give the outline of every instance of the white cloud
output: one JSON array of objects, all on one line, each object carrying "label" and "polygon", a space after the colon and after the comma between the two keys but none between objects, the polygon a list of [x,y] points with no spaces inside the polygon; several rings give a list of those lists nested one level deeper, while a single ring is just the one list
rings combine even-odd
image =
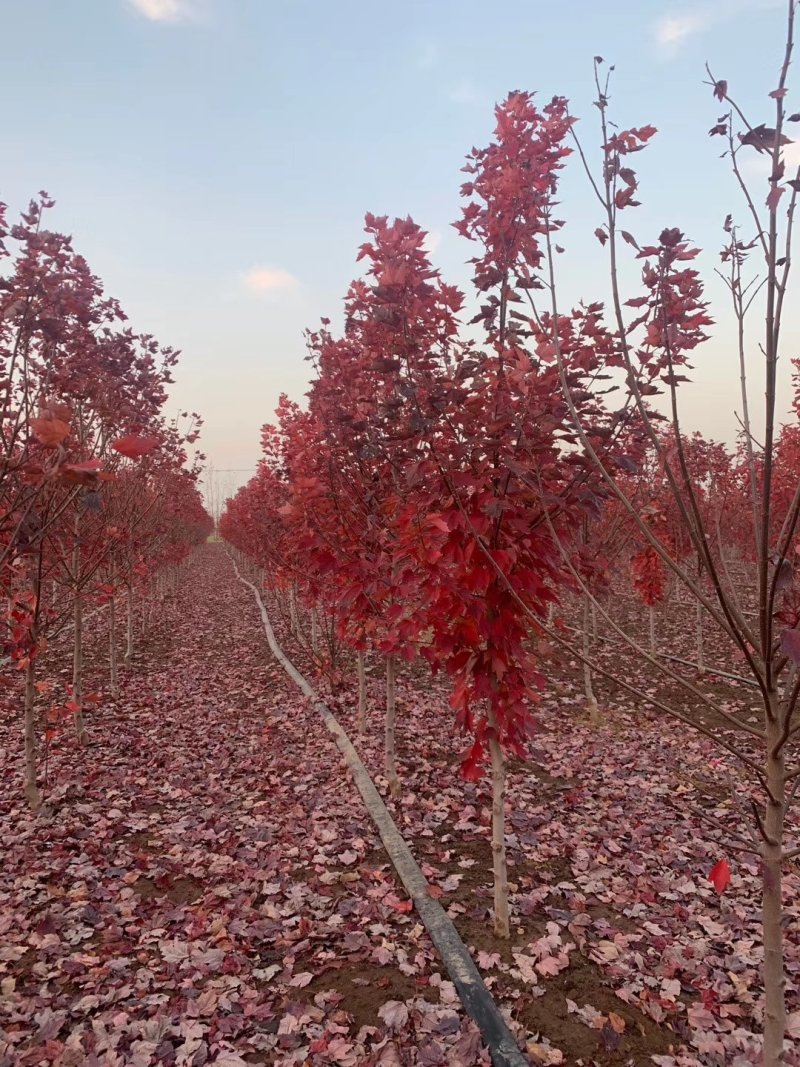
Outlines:
[{"label": "white cloud", "polygon": [[767,179],[772,171],[772,161],[771,156],[766,153],[757,153],[751,149],[745,152],[739,153],[738,158],[738,165],[741,172],[746,178],[758,178]]},{"label": "white cloud", "polygon": [[436,230],[430,230],[427,234],[423,243],[423,247],[429,255],[433,255],[441,245],[442,239],[442,235],[440,231]]},{"label": "white cloud", "polygon": [[478,104],[484,102],[484,94],[477,89],[473,82],[467,79],[464,79],[448,90],[447,96],[453,102],[459,104]]},{"label": "white cloud", "polygon": [[416,60],[416,64],[419,69],[426,70],[436,67],[440,61],[440,51],[438,45],[433,41],[429,39],[425,39],[420,42],[417,49]]},{"label": "white cloud", "polygon": [[[744,149],[738,153],[738,160],[740,169],[744,177],[768,179],[772,172],[772,156],[769,152],[757,153],[751,149]],[[792,140],[789,144],[782,147],[781,156],[786,168],[785,178],[794,178],[797,169],[800,165],[800,141]]]},{"label": "white cloud", "polygon": [[198,14],[196,3],[192,0],[128,0],[134,9],[144,17],[152,21],[168,23],[175,23],[192,19]]},{"label": "white cloud", "polygon": [[655,29],[656,42],[660,48],[671,51],[676,49],[692,36],[702,32],[710,25],[709,16],[698,13],[687,13],[683,14],[662,16],[656,24]]},{"label": "white cloud", "polygon": [[654,24],[653,29],[655,44],[664,58],[671,58],[691,39],[709,31],[715,26],[747,13],[769,10],[779,6],[785,6],[785,0],[711,0],[711,2],[699,5],[692,10],[680,9],[661,15]]},{"label": "white cloud", "polygon": [[246,290],[252,294],[259,295],[277,292],[286,292],[296,289],[300,282],[289,272],[280,268],[260,267],[255,267],[242,275],[242,282]]},{"label": "white cloud", "polygon": [[[800,140],[794,140],[790,143],[782,148],[782,156],[788,172],[800,167]],[[790,172],[789,176],[794,176]]]}]

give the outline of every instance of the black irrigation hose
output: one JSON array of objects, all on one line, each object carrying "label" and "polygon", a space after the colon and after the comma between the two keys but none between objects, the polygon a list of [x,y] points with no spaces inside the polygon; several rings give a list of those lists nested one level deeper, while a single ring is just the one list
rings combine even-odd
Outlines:
[{"label": "black irrigation hose", "polygon": [[343,755],[384,846],[430,937],[455,986],[465,1010],[478,1026],[485,1044],[489,1049],[494,1067],[528,1067],[529,1060],[520,1052],[518,1045],[484,983],[478,970],[452,922],[438,901],[430,895],[427,881],[392,818],[361,760],[345,732],[310,684],[288,659],[278,644],[258,588],[240,575],[234,559],[230,557],[238,580],[252,590],[260,611],[268,643],[273,654],[292,679],[318,710]]}]

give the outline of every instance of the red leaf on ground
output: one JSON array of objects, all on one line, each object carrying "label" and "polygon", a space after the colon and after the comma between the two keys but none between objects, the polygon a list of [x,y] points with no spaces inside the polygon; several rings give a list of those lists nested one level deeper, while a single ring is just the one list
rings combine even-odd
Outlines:
[{"label": "red leaf on ground", "polygon": [[731,873],[730,867],[726,860],[722,859],[713,867],[709,874],[709,878],[718,894],[722,894],[729,884]]},{"label": "red leaf on ground", "polygon": [[383,902],[398,912],[410,912],[413,907],[412,900],[401,900],[393,894],[388,894]]}]

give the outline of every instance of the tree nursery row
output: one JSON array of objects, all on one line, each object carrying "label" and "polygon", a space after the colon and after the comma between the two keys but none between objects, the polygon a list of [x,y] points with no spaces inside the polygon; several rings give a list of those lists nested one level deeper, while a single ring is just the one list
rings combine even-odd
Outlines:
[{"label": "tree nursery row", "polygon": [[[792,269],[800,168],[786,161],[800,117],[789,105],[796,0],[789,0],[786,39],[763,114],[749,115],[725,80],[708,73],[712,142],[731,166],[720,215],[720,255],[703,254],[678,225],[637,232],[638,160],[658,134],[652,125],[618,126],[611,100],[613,68],[595,56],[595,115],[579,125],[566,99],[513,91],[497,106],[491,143],[467,154],[456,230],[469,251],[472,289],[449,285],[432,263],[427,232],[410,218],[368,215],[340,327],[327,317],[306,335],[312,382],[304,405],[282,396],[256,475],[227,502],[217,533],[199,492],[198,415],[167,413],[177,352],[134,330],[67,237],[46,228],[52,202],[43,192],[13,224],[0,204],[0,392],[0,576],[5,604],[2,729],[22,774],[2,786],[4,873],[0,886],[0,1065],[303,1064],[506,1064],[464,1016],[365,813],[313,701],[299,697],[263,646],[262,618],[343,722],[393,817],[531,1064],[800,1065],[800,958],[797,933],[800,652],[800,361]],[[717,331],[732,340],[723,372],[741,388],[731,443],[708,440],[681,416],[693,368],[719,356]],[[574,303],[560,187],[567,166],[584,177],[597,288]],[[791,403],[783,396],[779,368],[793,365]],[[260,619],[239,572],[266,606]]]},{"label": "tree nursery row", "polygon": [[[456,229],[471,245],[474,294],[451,287],[431,264],[424,230],[410,219],[368,215],[358,258],[367,268],[347,291],[341,332],[326,319],[306,336],[314,376],[305,408],[283,397],[275,424],[264,427],[259,472],[229,503],[220,524],[223,537],[262,569],[293,625],[302,612],[318,668],[338,684],[344,647],[355,651],[360,690],[358,726],[365,727],[365,656],[379,655],[385,663],[384,775],[392,796],[403,791],[395,754],[397,665],[419,660],[446,676],[461,773],[468,782],[491,776],[495,934],[509,938],[510,912],[506,843],[515,796],[506,792],[506,769],[537,736],[537,707],[560,658],[580,665],[584,698],[564,711],[566,732],[584,714],[600,729],[608,725],[596,690],[610,680],[644,716],[656,711],[665,732],[703,734],[725,760],[740,807],[736,827],[697,827],[722,842],[717,861],[701,874],[721,894],[728,890],[735,848],[757,856],[762,876],[763,1063],[782,1063],[789,994],[796,1013],[796,987],[784,967],[784,942],[797,936],[782,920],[782,879],[800,847],[791,806],[800,771],[796,741],[800,654],[800,603],[794,581],[800,507],[797,418],[800,402],[797,358],[792,416],[784,425],[776,387],[780,341],[790,290],[791,245],[800,175],[787,170],[782,154],[793,122],[786,103],[794,8],[790,5],[789,46],[770,95],[770,122],[749,119],[722,80],[709,79],[719,117],[709,134],[725,149],[742,210],[722,217],[719,268],[737,343],[726,372],[741,380],[740,431],[732,448],[688,431],[681,420],[679,400],[714,326],[695,247],[678,226],[649,237],[632,232],[641,193],[634,163],[658,131],[649,125],[621,128],[612,119],[608,66],[595,57],[600,152],[591,150],[597,131],[580,132],[566,100],[513,91],[497,109],[494,139],[468,155]],[[580,304],[565,307],[559,259],[568,240],[557,193],[566,165],[583,167],[598,221],[595,236],[607,265],[606,278]],[[679,647],[658,633],[657,614],[671,613],[668,590],[689,639]],[[769,181],[751,191],[743,162],[757,152],[771,159]],[[734,706],[707,683],[709,676],[731,679],[748,698]],[[634,620],[628,597],[643,606]]]}]

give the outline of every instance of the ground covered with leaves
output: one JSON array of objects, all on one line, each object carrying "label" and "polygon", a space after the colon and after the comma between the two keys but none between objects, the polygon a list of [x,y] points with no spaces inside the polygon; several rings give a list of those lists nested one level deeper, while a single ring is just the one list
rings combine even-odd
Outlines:
[{"label": "ground covered with leaves", "polygon": [[[131,1067],[217,1064],[486,1065],[490,1059],[387,860],[332,739],[268,653],[251,593],[236,582],[221,546],[208,546],[190,561],[175,597],[164,604],[116,702],[102,697],[89,717],[91,746],[81,751],[66,728],[50,744],[46,806],[36,818],[25,809],[18,783],[21,731],[15,691],[7,688],[0,726],[0,995],[0,1064]],[[620,695],[607,695],[603,727],[583,723],[575,671],[563,662],[541,708],[530,762],[510,772],[510,855],[515,925],[510,945],[492,935],[488,788],[462,782],[456,774],[459,747],[443,687],[412,667],[400,678],[398,720],[403,797],[391,803],[395,817],[534,1064],[750,1065],[758,1062],[760,1006],[757,864],[752,854],[736,853],[730,889],[720,898],[707,878],[721,852],[720,833],[708,818],[735,826],[738,816],[726,785],[731,767],[707,741],[632,713]],[[355,736],[352,688],[341,690],[334,707],[380,785],[381,687],[378,662],[372,665],[370,730],[363,740]],[[800,1039],[796,874],[786,876],[790,1023]],[[103,693],[103,648],[97,643],[93,687]],[[287,651],[309,669],[302,649],[285,636]],[[55,678],[64,666],[54,648],[47,666]]]}]

